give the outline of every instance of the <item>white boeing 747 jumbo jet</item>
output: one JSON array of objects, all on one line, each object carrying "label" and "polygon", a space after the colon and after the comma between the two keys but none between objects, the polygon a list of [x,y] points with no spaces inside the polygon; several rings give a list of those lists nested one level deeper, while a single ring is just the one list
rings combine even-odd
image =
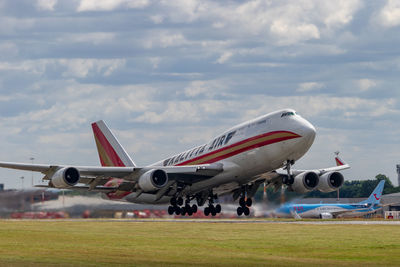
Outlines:
[{"label": "white boeing 747 jumbo jet", "polygon": [[[221,211],[221,206],[213,203],[223,194],[232,194],[234,200],[239,199],[238,215],[249,215],[252,198],[262,182],[277,189],[284,185],[290,190],[300,193],[305,193],[315,189],[325,192],[337,190],[342,186],[344,179],[339,171],[350,167],[346,164],[324,169],[302,170],[292,170],[291,166],[307,152],[313,143],[316,132],[314,126],[291,109],[285,109],[262,116],[235,126],[214,138],[209,142],[148,166],[138,167],[133,161],[104,122],[99,121],[92,124],[96,144],[102,166],[75,166],[0,162],[0,167],[39,172],[44,174],[43,180],[49,180],[48,185],[42,187],[65,189],[76,189],[101,192],[106,199],[153,204],[170,203],[168,210],[169,214],[191,215],[196,212],[198,207],[208,202],[204,210],[206,217],[210,214],[214,216]],[[194,199],[197,204],[190,204]],[[337,158],[337,162],[342,162]]]}]

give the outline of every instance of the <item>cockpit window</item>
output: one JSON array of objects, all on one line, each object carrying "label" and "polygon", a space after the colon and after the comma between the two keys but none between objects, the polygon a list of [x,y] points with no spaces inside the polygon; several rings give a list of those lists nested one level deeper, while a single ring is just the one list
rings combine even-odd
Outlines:
[{"label": "cockpit window", "polygon": [[283,113],[282,113],[281,117],[292,116],[296,115],[295,114],[295,112],[285,112]]}]

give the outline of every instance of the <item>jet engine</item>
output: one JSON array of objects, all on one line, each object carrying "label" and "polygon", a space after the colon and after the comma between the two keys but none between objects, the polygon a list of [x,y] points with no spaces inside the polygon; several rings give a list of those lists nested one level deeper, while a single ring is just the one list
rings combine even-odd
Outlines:
[{"label": "jet engine", "polygon": [[304,172],[294,177],[294,180],[292,186],[291,184],[291,188],[294,192],[303,194],[304,193],[311,191],[316,188],[319,182],[319,177],[317,173],[311,171],[309,172]]},{"label": "jet engine", "polygon": [[322,213],[319,215],[320,219],[333,219],[333,215],[330,213]]},{"label": "jet engine", "polygon": [[167,184],[168,180],[168,176],[166,172],[162,170],[156,169],[152,170],[150,170],[139,177],[138,183],[139,187],[145,192],[149,192],[157,190],[163,187]]},{"label": "jet engine", "polygon": [[76,168],[70,167],[64,167],[66,168],[62,168],[55,172],[51,179],[51,184],[56,188],[67,188],[72,187],[78,183],[80,178],[80,174],[78,170]]},{"label": "jet engine", "polygon": [[343,184],[344,182],[344,178],[342,174],[338,172],[329,172],[319,177],[319,183],[317,189],[322,192],[326,193],[338,190]]}]

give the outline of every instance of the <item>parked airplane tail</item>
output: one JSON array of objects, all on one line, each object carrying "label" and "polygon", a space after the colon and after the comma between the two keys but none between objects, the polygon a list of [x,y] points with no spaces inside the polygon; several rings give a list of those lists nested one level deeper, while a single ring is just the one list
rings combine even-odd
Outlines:
[{"label": "parked airplane tail", "polygon": [[102,166],[109,166],[124,167],[122,166],[131,167],[135,167],[136,165],[111,131],[107,126],[103,120],[101,120],[96,122],[92,123],[92,127],[97,148],[100,160]]},{"label": "parked airplane tail", "polygon": [[359,203],[362,204],[379,204],[381,199],[382,194],[385,182],[385,180],[383,180],[379,182],[379,183],[369,197],[369,198]]},{"label": "parked airplane tail", "polygon": [[347,165],[347,163],[342,160],[339,156],[339,152],[335,152],[336,155],[335,158],[336,165],[339,166]]}]

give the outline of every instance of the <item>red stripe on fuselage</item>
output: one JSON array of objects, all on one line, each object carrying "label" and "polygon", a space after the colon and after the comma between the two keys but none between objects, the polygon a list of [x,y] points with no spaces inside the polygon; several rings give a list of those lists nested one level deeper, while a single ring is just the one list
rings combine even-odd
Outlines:
[{"label": "red stripe on fuselage", "polygon": [[[202,164],[213,163],[233,156],[244,152],[253,149],[283,141],[301,137],[301,136],[292,132],[286,131],[275,131],[259,135],[240,141],[236,143],[220,149],[213,151],[192,159],[183,162],[175,165],[177,166],[188,165],[193,162],[196,162],[196,164]],[[271,139],[265,141],[261,141],[258,143],[252,143],[259,139],[262,139],[269,136],[276,135],[280,134],[289,134],[289,136],[279,137]],[[210,159],[206,159],[202,162],[201,159],[207,158],[215,154],[220,153],[228,150],[233,150],[232,152],[227,152],[227,153]],[[249,142],[252,144],[236,150],[234,150],[237,147]]]}]

